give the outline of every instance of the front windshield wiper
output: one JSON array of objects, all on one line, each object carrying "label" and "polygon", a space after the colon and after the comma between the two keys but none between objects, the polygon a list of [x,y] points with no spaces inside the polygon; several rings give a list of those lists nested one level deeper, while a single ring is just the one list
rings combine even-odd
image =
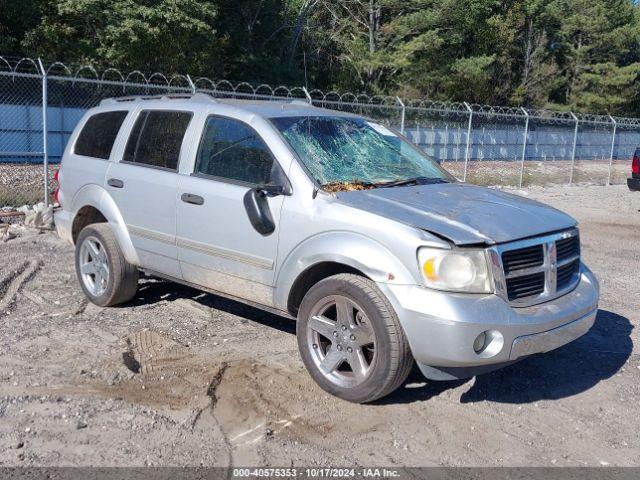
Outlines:
[{"label": "front windshield wiper", "polygon": [[450,183],[449,180],[441,178],[433,177],[414,177],[412,178],[399,180],[395,181],[385,182],[374,184],[374,186],[383,188],[410,185],[422,185],[431,184],[446,183]]}]

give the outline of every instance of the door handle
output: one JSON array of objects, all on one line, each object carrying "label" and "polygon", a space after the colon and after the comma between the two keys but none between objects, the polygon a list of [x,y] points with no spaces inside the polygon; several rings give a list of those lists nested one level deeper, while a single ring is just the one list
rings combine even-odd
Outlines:
[{"label": "door handle", "polygon": [[124,183],[122,180],[113,178],[109,178],[107,182],[108,185],[114,188],[122,188],[124,187]]},{"label": "door handle", "polygon": [[183,193],[181,196],[181,200],[186,203],[197,205],[203,205],[204,203],[204,198],[200,196],[194,194],[188,193]]}]

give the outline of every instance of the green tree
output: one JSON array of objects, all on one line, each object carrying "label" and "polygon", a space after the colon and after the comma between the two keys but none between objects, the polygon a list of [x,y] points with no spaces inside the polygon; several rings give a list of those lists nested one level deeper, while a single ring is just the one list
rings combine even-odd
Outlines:
[{"label": "green tree", "polygon": [[557,103],[566,105],[577,110],[606,112],[619,111],[628,105],[628,100],[637,88],[640,53],[640,26],[637,8],[628,0],[557,0],[550,5],[564,18],[555,38],[558,62],[562,66],[564,79],[551,99]]},{"label": "green tree", "polygon": [[328,30],[338,51],[337,58],[343,73],[338,80],[339,86],[372,90],[374,92],[402,92],[426,95],[436,98],[491,101],[504,96],[505,87],[496,88],[495,80],[500,70],[496,63],[499,57],[490,48],[497,43],[496,31],[487,21],[503,8],[501,1],[487,0],[383,0],[377,1],[349,0],[337,4],[328,1],[322,5],[329,12],[334,25]]},{"label": "green tree", "polygon": [[91,0],[4,0],[0,13],[0,53],[43,57],[72,63],[87,62],[130,70],[159,71],[279,84],[307,84],[311,87],[484,103],[522,105],[536,107],[553,106],[584,111],[640,115],[640,7],[631,0]]},{"label": "green tree", "polygon": [[211,2],[192,0],[162,0],[151,2],[135,0],[62,0],[49,4],[46,13],[37,27],[27,33],[23,42],[25,47],[35,52],[42,52],[51,58],[75,62],[94,62],[100,64],[112,64],[122,68],[172,72],[222,72],[222,63],[218,54],[220,42],[213,27],[216,17],[216,6]]},{"label": "green tree", "polygon": [[218,15],[215,25],[218,36],[225,38],[223,56],[227,70],[232,78],[260,82],[267,82],[278,84],[303,81],[303,72],[297,62],[297,55],[301,37],[301,32],[307,20],[307,9],[313,9],[314,0],[299,0],[286,2],[282,0],[217,0]]},{"label": "green tree", "polygon": [[0,10],[0,54],[27,55],[32,52],[24,49],[22,43],[25,33],[36,27],[40,21],[42,16],[40,0],[3,0]]}]

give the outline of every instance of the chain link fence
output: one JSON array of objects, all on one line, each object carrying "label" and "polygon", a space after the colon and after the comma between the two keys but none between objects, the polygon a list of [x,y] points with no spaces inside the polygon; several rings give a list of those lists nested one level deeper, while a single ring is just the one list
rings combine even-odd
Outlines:
[{"label": "chain link fence", "polygon": [[43,119],[42,76],[37,64],[28,58],[11,65],[8,61],[0,62],[0,206],[8,204],[41,202],[44,197],[44,170],[29,164],[41,164],[44,155],[43,132]]},{"label": "chain link fence", "polygon": [[640,119],[590,115],[519,108],[450,103],[351,93],[327,92],[296,87],[253,85],[246,82],[235,83],[180,75],[167,76],[158,72],[148,76],[137,70],[126,74],[112,68],[99,72],[92,66],[70,67],[59,62],[47,63],[37,59],[0,57],[0,206],[30,204],[52,198],[53,176],[72,131],[86,110],[111,97],[202,92],[216,97],[265,100],[300,99],[321,107],[363,115],[396,128],[459,179],[476,184],[514,186],[583,183],[603,185],[624,183],[629,173],[633,151],[640,142]]}]

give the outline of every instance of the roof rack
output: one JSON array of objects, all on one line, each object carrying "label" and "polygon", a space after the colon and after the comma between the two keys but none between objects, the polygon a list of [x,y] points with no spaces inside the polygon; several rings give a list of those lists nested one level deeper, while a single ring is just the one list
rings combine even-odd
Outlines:
[{"label": "roof rack", "polygon": [[216,97],[208,93],[196,92],[198,93],[183,92],[185,93],[174,93],[154,95],[138,95],[118,97],[113,97],[101,100],[99,106],[114,105],[121,103],[139,101],[162,100],[182,100],[187,99],[213,103],[218,103],[218,100],[247,100],[270,101],[309,107],[315,106],[309,101],[299,98],[276,97],[259,99],[227,97]]},{"label": "roof rack", "polygon": [[217,102],[213,96],[203,93],[190,93],[186,92],[184,93],[174,93],[158,95],[137,95],[131,96],[115,97],[104,99],[100,102],[100,106],[107,105],[112,105],[125,102],[127,102],[157,100],[165,99],[166,100],[181,100],[188,99],[212,102]]}]

